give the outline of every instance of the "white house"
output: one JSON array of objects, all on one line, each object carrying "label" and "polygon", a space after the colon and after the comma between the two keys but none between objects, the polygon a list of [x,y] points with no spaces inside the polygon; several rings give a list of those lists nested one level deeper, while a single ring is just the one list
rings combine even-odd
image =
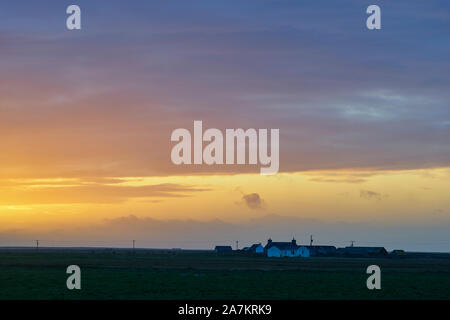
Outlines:
[{"label": "white house", "polygon": [[309,249],[305,246],[297,246],[295,238],[290,242],[273,242],[270,238],[266,246],[265,245],[265,250],[268,257],[309,257],[310,255]]},{"label": "white house", "polygon": [[299,256],[302,257],[310,257],[310,250],[305,246],[299,246],[298,250],[299,252]]}]

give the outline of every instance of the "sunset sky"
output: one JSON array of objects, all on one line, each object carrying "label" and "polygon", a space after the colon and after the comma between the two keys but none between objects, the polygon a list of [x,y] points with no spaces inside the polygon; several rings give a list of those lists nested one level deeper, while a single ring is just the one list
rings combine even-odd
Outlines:
[{"label": "sunset sky", "polygon": [[[299,243],[307,243],[312,233],[318,243],[346,246],[354,239],[356,245],[375,245],[419,251],[450,251],[450,5],[448,1],[275,0],[116,1],[30,1],[26,11],[22,2],[3,0],[0,6],[0,245],[32,245],[36,238],[46,245],[128,246],[134,238],[141,247],[211,248],[218,244],[245,245],[268,240],[289,241],[294,235]],[[280,172],[272,176],[260,176],[259,165],[207,166],[175,166],[171,161],[171,132],[178,127],[192,130],[194,120],[202,120],[204,128],[280,128]],[[66,7],[77,3],[82,9],[82,30],[66,30]],[[366,7],[377,3],[382,9],[382,29],[371,31],[366,28]]]}]

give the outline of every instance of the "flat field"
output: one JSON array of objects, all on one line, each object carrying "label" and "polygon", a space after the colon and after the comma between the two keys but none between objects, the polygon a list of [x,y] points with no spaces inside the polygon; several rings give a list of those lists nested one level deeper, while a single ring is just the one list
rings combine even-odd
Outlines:
[{"label": "flat field", "polygon": [[[450,299],[450,254],[408,254],[403,258],[287,258],[283,259],[247,256],[217,256],[211,251],[170,251],[138,249],[89,249],[85,248],[57,249],[47,249],[1,248],[0,253],[0,299],[179,299],[446,299]],[[366,267],[373,264],[381,266],[381,290],[368,290],[366,286]],[[81,290],[68,290],[66,286],[66,268],[70,265],[78,265],[81,269]]]}]

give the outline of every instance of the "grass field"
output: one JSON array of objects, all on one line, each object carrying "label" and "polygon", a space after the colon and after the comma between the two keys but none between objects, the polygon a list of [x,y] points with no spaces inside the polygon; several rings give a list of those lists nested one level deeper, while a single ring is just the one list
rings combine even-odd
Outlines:
[{"label": "grass field", "polygon": [[[261,257],[234,256],[218,257],[210,252],[166,252],[150,250],[98,249],[39,249],[39,251],[28,249],[0,249],[0,299],[269,299],[450,299],[450,255],[442,254],[410,254],[406,259],[307,258],[281,259]],[[372,264],[380,265],[382,273],[382,290],[367,290],[366,285],[366,267]],[[66,285],[66,267],[73,264],[80,266],[82,274],[81,290],[67,290]]]}]

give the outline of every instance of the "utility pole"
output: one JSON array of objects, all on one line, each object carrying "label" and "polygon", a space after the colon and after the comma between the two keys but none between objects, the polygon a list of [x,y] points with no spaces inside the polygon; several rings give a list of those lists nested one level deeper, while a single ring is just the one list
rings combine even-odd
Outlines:
[{"label": "utility pole", "polygon": [[310,235],[310,246],[314,245],[313,244],[313,235]]},{"label": "utility pole", "polygon": [[236,250],[238,250],[238,245],[239,241],[236,241]]},{"label": "utility pole", "polygon": [[133,251],[135,248],[135,240],[133,240]]},{"label": "utility pole", "polygon": [[351,247],[354,247],[354,242],[355,241],[351,240]]},{"label": "utility pole", "polygon": [[39,240],[36,240],[36,249],[40,248],[39,247]]}]

